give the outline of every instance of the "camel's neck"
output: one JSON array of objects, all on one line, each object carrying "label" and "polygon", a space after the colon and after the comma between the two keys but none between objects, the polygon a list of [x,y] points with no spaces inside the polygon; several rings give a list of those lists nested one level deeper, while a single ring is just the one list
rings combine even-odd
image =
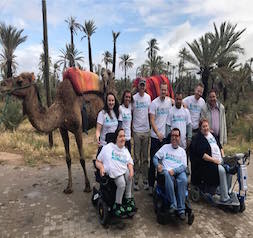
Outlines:
[{"label": "camel's neck", "polygon": [[32,86],[31,93],[25,97],[24,102],[25,112],[26,112],[31,123],[36,129],[42,132],[48,133],[59,127],[61,123],[62,119],[62,114],[61,109],[58,102],[57,101],[48,108],[42,108],[39,102],[36,89]]}]

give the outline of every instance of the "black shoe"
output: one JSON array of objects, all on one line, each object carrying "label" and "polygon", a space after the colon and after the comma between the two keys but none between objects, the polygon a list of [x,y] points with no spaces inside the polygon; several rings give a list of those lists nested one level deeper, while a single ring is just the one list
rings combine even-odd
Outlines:
[{"label": "black shoe", "polygon": [[186,218],[185,213],[181,213],[178,215],[180,220],[184,221]]},{"label": "black shoe", "polygon": [[170,207],[168,211],[168,212],[170,215],[174,215],[176,210],[175,208],[171,207]]}]

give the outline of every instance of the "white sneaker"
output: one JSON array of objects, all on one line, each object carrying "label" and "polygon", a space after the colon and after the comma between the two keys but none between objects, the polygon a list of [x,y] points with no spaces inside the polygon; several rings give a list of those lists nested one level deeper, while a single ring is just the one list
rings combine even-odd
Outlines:
[{"label": "white sneaker", "polygon": [[149,190],[149,187],[148,183],[144,182],[143,185],[143,189],[145,190]]},{"label": "white sneaker", "polygon": [[139,191],[140,190],[140,186],[139,188],[138,183],[134,183],[134,189],[135,191]]}]

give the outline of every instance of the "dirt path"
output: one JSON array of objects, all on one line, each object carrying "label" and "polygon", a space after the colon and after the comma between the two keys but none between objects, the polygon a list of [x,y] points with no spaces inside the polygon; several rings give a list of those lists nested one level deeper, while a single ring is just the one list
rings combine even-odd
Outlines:
[{"label": "dirt path", "polygon": [[[148,196],[146,192],[142,191],[135,194],[136,199],[139,210],[135,217],[131,220],[124,220],[123,223],[111,225],[108,229],[104,229],[99,223],[97,213],[90,200],[91,194],[82,193],[83,185],[83,177],[81,167],[78,163],[73,165],[73,181],[74,193],[70,195],[65,195],[62,192],[67,182],[67,170],[64,162],[56,166],[48,165],[43,165],[33,168],[22,165],[22,158],[17,155],[0,154],[0,238],[12,237],[90,237],[179,237],[253,237],[253,173],[252,166],[249,167],[249,178],[250,176],[248,198],[246,204],[246,211],[242,214],[232,214],[213,207],[205,203],[193,204],[192,203],[195,215],[195,222],[191,227],[186,224],[171,224],[163,226],[157,224],[155,215],[153,209],[152,198]],[[88,162],[89,174],[93,184],[95,185],[93,176],[91,163]],[[12,159],[5,159],[10,155]]]}]

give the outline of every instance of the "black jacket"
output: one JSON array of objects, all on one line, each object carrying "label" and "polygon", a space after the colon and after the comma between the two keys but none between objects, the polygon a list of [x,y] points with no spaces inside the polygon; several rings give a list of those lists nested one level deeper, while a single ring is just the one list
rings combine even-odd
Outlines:
[{"label": "black jacket", "polygon": [[[191,180],[192,184],[197,185],[199,185],[204,182],[205,185],[212,186],[218,186],[219,184],[219,180],[218,165],[208,161],[205,161],[203,158],[204,153],[209,154],[207,155],[212,156],[211,152],[211,148],[207,140],[204,135],[200,132],[198,132],[198,133],[192,140],[192,142],[190,146],[190,150],[191,172]],[[214,134],[213,136],[215,137],[217,144],[221,150],[222,147],[218,139]]]}]

